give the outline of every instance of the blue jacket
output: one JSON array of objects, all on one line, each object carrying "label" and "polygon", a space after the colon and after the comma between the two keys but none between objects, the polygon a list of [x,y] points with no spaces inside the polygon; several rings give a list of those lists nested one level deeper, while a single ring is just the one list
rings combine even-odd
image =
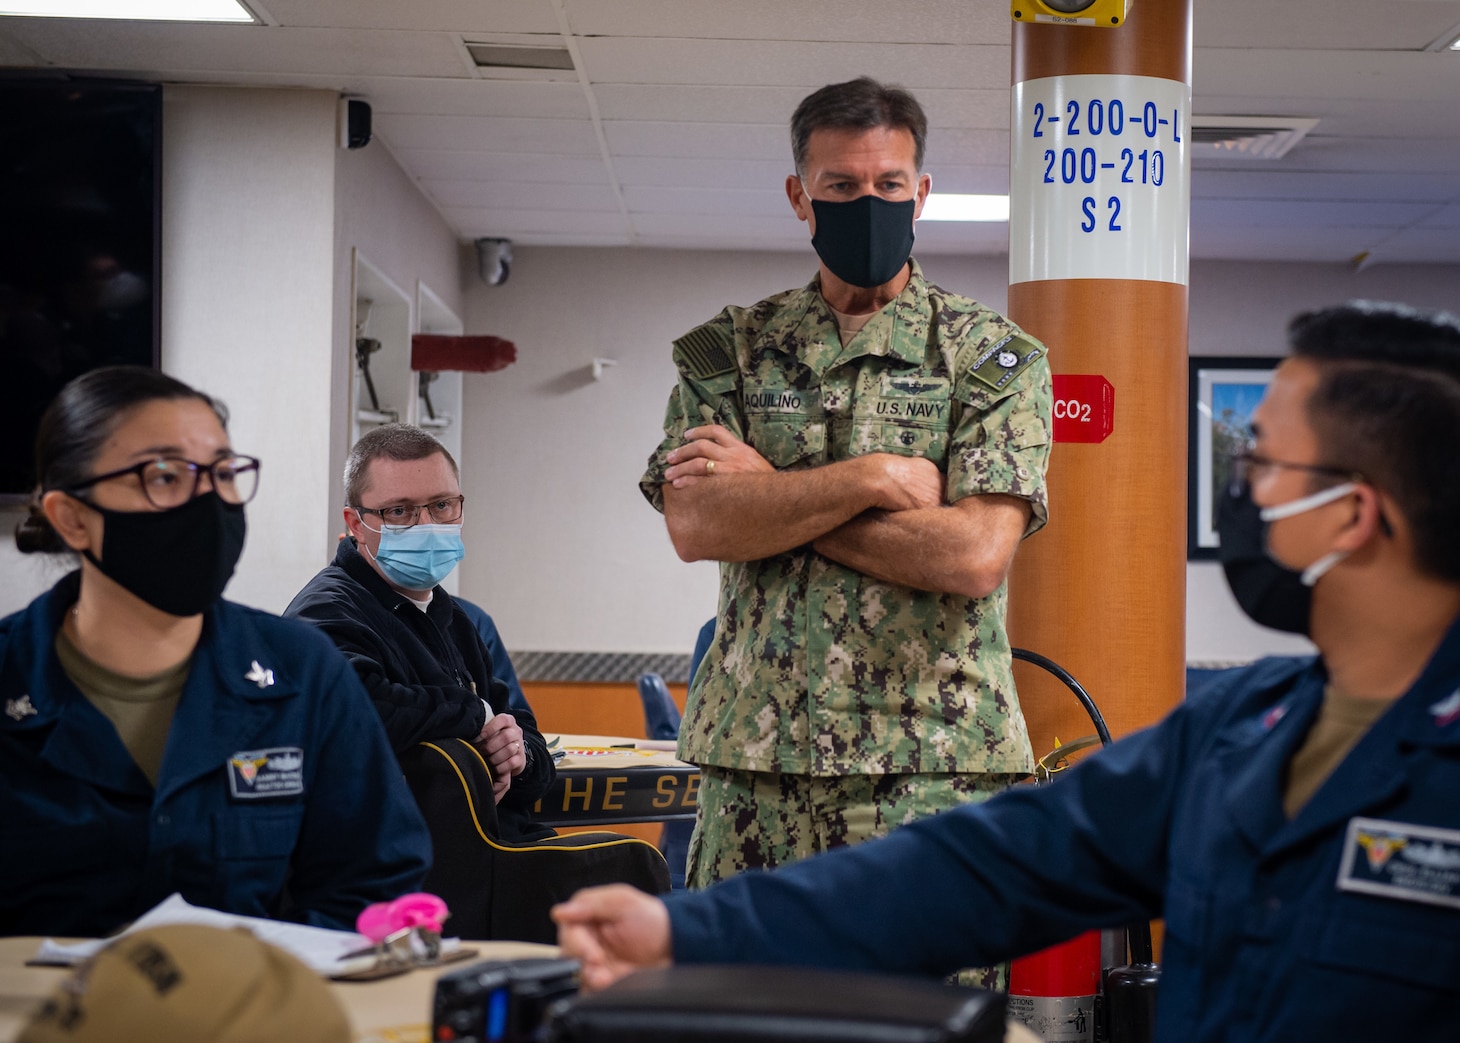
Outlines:
[{"label": "blue jacket", "polygon": [[430,840],[373,709],[349,665],[327,639],[308,627],[221,600],[210,608],[174,718],[155,790],[124,748],[111,723],[67,679],[54,652],[56,629],[77,595],[80,574],[72,573],[25,609],[0,623],[0,934],[101,935],[140,915],[175,890],[192,903],[240,914],[291,919],[348,929],[363,906],[418,889],[430,859]]},{"label": "blue jacket", "polygon": [[1285,768],[1320,707],[1326,674],[1317,660],[1265,660],[1182,705],[1157,725],[1092,756],[1048,787],[1016,787],[983,805],[962,807],[899,829],[886,839],[808,859],[772,874],[747,874],[703,893],[669,899],[675,960],[808,964],[940,974],[1038,949],[1087,929],[1165,916],[1166,927],[1156,1035],[1161,1042],[1456,1039],[1460,987],[1460,627],[1457,622],[1413,688],[1384,714],[1292,821],[1280,806]]}]

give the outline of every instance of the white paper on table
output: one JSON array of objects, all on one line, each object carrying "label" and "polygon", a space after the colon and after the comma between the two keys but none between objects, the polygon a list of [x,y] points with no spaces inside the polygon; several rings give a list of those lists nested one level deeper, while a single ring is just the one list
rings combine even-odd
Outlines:
[{"label": "white paper on table", "polygon": [[[115,940],[137,931],[168,924],[192,924],[224,928],[243,927],[260,939],[283,949],[323,976],[329,977],[361,971],[374,965],[375,957],[371,955],[346,958],[349,953],[372,946],[370,940],[358,933],[226,913],[190,904],[175,892],[140,918],[118,936],[69,944],[59,943],[49,938],[43,940],[34,959],[38,963],[70,966],[87,959]],[[442,939],[442,953],[448,953],[459,947],[459,938]]]}]

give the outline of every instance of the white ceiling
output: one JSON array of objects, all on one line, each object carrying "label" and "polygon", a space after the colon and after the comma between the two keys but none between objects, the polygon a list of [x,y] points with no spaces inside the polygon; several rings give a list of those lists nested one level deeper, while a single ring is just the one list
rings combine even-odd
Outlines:
[{"label": "white ceiling", "polygon": [[[502,236],[527,244],[802,249],[806,233],[787,208],[781,185],[790,168],[787,121],[797,101],[815,87],[865,73],[910,87],[926,105],[932,123],[926,164],[937,192],[1007,192],[1011,19],[1002,0],[922,0],[898,5],[861,0],[245,0],[267,25],[233,26],[0,17],[0,65],[43,67],[179,82],[289,85],[340,90],[371,102],[377,147],[387,147],[461,237]],[[1460,32],[1460,0],[1196,0],[1193,115],[1317,117],[1317,127],[1283,158],[1268,161],[1198,160],[1192,175],[1192,256],[1200,258],[1345,261],[1367,250],[1374,262],[1460,262],[1460,53],[1426,51],[1437,39]],[[575,71],[478,71],[466,53],[465,41],[567,46]],[[917,229],[920,253],[1004,253],[1007,226],[921,223]]]}]

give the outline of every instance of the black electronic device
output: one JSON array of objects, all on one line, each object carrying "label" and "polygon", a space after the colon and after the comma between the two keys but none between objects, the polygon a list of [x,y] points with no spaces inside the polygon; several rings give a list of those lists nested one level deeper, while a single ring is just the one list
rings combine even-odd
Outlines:
[{"label": "black electronic device", "polygon": [[488,960],[443,975],[437,980],[433,1005],[432,1040],[459,1043],[529,1043],[547,1038],[545,1024],[550,1006],[578,992],[578,963],[574,960],[554,958],[529,958],[513,960]]},{"label": "black electronic device", "polygon": [[352,150],[362,148],[370,143],[372,135],[372,110],[369,103],[361,99],[347,99],[345,105],[343,135],[345,147]]},{"label": "black electronic device", "polygon": [[24,502],[34,486],[33,449],[40,416],[61,388],[73,378],[95,367],[121,363],[156,366],[159,326],[161,88],[155,85],[63,77],[40,78],[32,71],[21,77],[0,75],[0,321],[0,505]]},{"label": "black electronic device", "polygon": [[1002,1043],[1005,1033],[1006,997],[999,993],[912,978],[786,966],[734,966],[699,965],[636,972],[604,990],[561,1003],[550,1021],[548,1040],[558,1043],[845,1043],[851,1039],[884,1043]]}]

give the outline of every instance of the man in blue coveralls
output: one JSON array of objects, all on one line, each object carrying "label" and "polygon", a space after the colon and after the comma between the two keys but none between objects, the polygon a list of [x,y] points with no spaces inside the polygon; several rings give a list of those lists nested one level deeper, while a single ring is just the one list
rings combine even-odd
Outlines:
[{"label": "man in blue coveralls", "polygon": [[1292,354],[1278,369],[1253,420],[1254,442],[1237,457],[1219,515],[1224,570],[1239,603],[1260,624],[1311,635],[1319,657],[1263,660],[1189,700],[1158,724],[1088,759],[1048,787],[1026,787],[904,827],[884,839],[662,902],[621,887],[583,891],[555,911],[564,950],[584,960],[584,984],[598,988],[638,967],[697,962],[800,964],[938,974],[1035,950],[1087,930],[1164,916],[1166,930],[1156,1036],[1164,1042],[1451,1038],[1460,990],[1460,539],[1460,319],[1362,302],[1299,316],[1288,328]]}]

